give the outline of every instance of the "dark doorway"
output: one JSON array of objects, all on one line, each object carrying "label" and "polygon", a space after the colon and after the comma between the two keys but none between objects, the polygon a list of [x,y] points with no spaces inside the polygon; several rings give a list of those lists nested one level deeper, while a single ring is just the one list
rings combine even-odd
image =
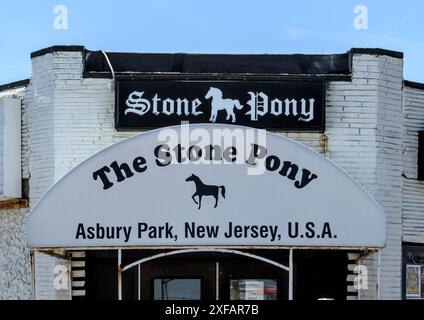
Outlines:
[{"label": "dark doorway", "polygon": [[247,257],[232,254],[198,253],[166,257],[144,263],[140,269],[140,292],[141,299],[152,300],[173,299],[184,300],[188,299],[199,300],[279,300],[288,299],[288,272],[268,263]]},{"label": "dark doorway", "polygon": [[340,251],[308,250],[295,250],[294,255],[294,299],[299,300],[313,300],[324,299],[345,300],[347,295],[347,268],[348,260],[347,253]]},{"label": "dark doorway", "polygon": [[117,256],[116,251],[86,251],[86,258],[85,268],[86,278],[85,284],[86,292],[86,298],[92,300],[118,300],[117,271]]},{"label": "dark doorway", "polygon": [[198,256],[181,257],[177,258],[174,257],[164,258],[147,262],[141,265],[140,271],[140,300],[215,300],[215,266],[214,261],[207,259],[202,255]]},{"label": "dark doorway", "polygon": [[[171,255],[148,261],[123,273],[122,296],[124,300],[162,300],[166,299],[191,300],[288,300],[289,272],[266,262],[249,257],[226,253],[187,253],[178,255]],[[305,300],[329,299],[342,300],[346,299],[347,287],[347,253],[343,251],[329,250],[294,250],[293,259],[293,287],[294,299]],[[86,256],[86,299],[118,299],[117,274],[117,251],[89,251]],[[271,260],[285,266],[289,265],[289,250],[246,250],[246,252]],[[140,259],[164,252],[151,250],[123,250],[123,265],[127,265]]]}]

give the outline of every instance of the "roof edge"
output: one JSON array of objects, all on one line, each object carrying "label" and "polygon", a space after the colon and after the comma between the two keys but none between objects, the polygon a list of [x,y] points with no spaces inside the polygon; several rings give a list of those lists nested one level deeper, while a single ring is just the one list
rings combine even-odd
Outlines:
[{"label": "roof edge", "polygon": [[30,83],[30,79],[23,79],[25,80],[21,80],[8,83],[0,85],[0,92],[3,91],[9,90],[11,89],[15,89],[20,87],[24,87],[28,85]]},{"label": "roof edge", "polygon": [[405,79],[403,83],[404,85],[404,86],[416,89],[424,90],[424,83],[415,82],[406,80]]},{"label": "roof edge", "polygon": [[85,49],[85,47],[80,45],[56,45],[48,47],[47,47],[31,53],[31,58],[39,57],[40,56],[51,53],[56,52],[83,52]]},{"label": "roof edge", "polygon": [[[45,54],[50,53],[61,51],[66,52],[77,52],[81,51],[81,52],[85,50],[85,46],[79,45],[54,45],[32,52],[31,54],[31,58],[37,57]],[[357,54],[385,55],[392,57],[397,58],[403,58],[404,54],[403,52],[385,49],[379,48],[352,48],[346,53]],[[301,54],[285,54],[288,55],[309,55],[307,54]],[[218,55],[238,55],[236,54],[226,54],[222,53]],[[281,55],[279,54],[261,54],[264,55],[270,55],[268,56],[277,55]],[[192,55],[202,55],[202,53],[192,53]],[[121,53],[136,53],[134,52],[118,52]],[[257,54],[247,54],[250,55],[259,55]],[[167,53],[171,55],[176,53]],[[149,54],[155,54],[154,52]],[[325,53],[321,55],[326,55]]]},{"label": "roof edge", "polygon": [[385,49],[379,48],[351,48],[348,52],[351,54],[358,54],[379,55],[383,55],[395,58],[403,59],[404,58],[404,54],[403,52]]}]

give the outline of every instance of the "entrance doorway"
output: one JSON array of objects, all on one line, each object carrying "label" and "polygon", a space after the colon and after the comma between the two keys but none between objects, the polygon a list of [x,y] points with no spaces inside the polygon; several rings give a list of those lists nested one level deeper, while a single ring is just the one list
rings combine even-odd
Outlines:
[{"label": "entrance doorway", "polygon": [[[187,252],[177,255],[174,251],[140,250],[124,250],[121,259],[123,267],[121,282],[121,299],[126,300],[253,300],[289,300],[290,273],[288,268],[290,260],[289,250],[244,250],[237,254],[226,252]],[[314,300],[322,298],[344,300],[346,297],[347,253],[342,251],[308,250],[294,250],[292,267],[293,299]],[[118,255],[116,251],[87,251],[86,290],[88,299],[118,299],[119,285],[118,287],[117,263]]]},{"label": "entrance doorway", "polygon": [[199,253],[168,257],[146,262],[140,266],[140,299],[145,300],[274,300],[288,300],[288,271],[265,262],[242,256],[236,256],[229,254],[220,254]]}]

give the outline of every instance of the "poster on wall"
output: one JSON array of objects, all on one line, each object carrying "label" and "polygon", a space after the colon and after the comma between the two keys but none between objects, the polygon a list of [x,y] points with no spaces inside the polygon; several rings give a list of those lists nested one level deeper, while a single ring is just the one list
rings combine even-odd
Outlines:
[{"label": "poster on wall", "polygon": [[245,287],[245,293],[244,300],[264,300],[264,293],[265,289],[264,286],[264,282],[260,280],[246,280],[244,281]]},{"label": "poster on wall", "polygon": [[406,297],[409,298],[420,298],[420,290],[421,270],[421,266],[417,265],[407,265],[406,268]]},{"label": "poster on wall", "polygon": [[239,279],[237,280],[231,280],[230,291],[230,300],[277,300],[277,284],[276,280],[268,279]]},{"label": "poster on wall", "polygon": [[421,299],[424,299],[424,289],[423,291],[424,287],[424,265],[422,265],[421,268]]}]

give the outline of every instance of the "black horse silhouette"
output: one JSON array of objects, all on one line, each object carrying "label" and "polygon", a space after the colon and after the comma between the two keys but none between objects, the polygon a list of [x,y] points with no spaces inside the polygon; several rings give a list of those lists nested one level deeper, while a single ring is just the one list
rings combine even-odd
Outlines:
[{"label": "black horse silhouette", "polygon": [[[197,205],[198,203],[198,209],[202,208],[201,207],[201,200],[203,196],[213,196],[215,199],[215,204],[214,208],[218,207],[217,206],[218,202],[219,189],[221,189],[221,194],[224,199],[225,197],[225,187],[223,186],[207,185],[202,182],[199,177],[193,174],[191,176],[186,179],[186,181],[192,181],[194,182],[196,187],[196,191],[192,196],[192,198]],[[196,201],[195,196],[198,196],[198,201]]]}]

